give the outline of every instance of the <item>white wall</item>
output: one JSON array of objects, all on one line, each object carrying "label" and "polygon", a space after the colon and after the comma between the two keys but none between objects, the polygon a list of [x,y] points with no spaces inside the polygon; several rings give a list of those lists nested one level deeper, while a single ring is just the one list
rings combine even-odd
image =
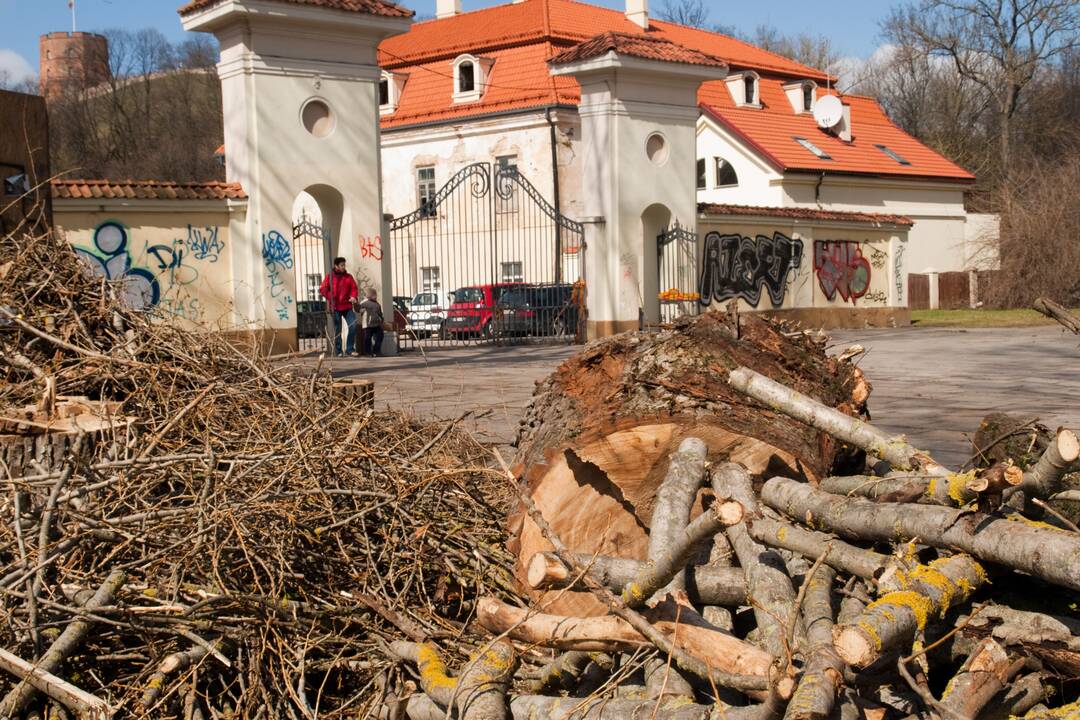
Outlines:
[{"label": "white wall", "polygon": [[[706,159],[707,188],[697,192],[698,202],[777,207],[783,205],[783,190],[775,184],[783,176],[742,143],[735,141],[729,131],[704,114],[699,118],[697,128],[697,157]],[[723,157],[734,167],[739,181],[737,186],[716,188],[715,157]]]}]

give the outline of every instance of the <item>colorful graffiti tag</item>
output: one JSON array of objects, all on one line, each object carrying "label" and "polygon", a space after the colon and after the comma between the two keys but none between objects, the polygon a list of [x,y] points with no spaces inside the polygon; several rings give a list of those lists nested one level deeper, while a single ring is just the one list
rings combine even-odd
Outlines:
[{"label": "colorful graffiti tag", "polygon": [[186,248],[191,254],[194,259],[214,263],[218,261],[225,247],[224,241],[219,239],[219,228],[214,226],[208,226],[200,228],[196,228],[189,224],[186,242]]},{"label": "colorful graffiti tag", "polygon": [[129,307],[136,310],[147,310],[157,305],[161,297],[161,289],[158,280],[152,272],[146,268],[134,267],[129,250],[129,240],[128,229],[117,221],[110,220],[102,223],[95,228],[93,239],[93,248],[74,248],[77,255],[83,259],[92,274],[119,283],[122,301]]},{"label": "colorful graffiti tag", "polygon": [[798,239],[792,239],[776,231],[772,237],[762,235],[752,238],[736,234],[723,235],[711,231],[705,236],[703,265],[699,285],[700,303],[704,306],[738,297],[754,307],[759,306],[763,286],[774,307],[782,305],[786,293],[789,274],[801,265],[804,244]]},{"label": "colorful graffiti tag", "polygon": [[829,301],[835,300],[837,293],[846,302],[852,302],[866,295],[870,287],[872,271],[870,262],[864,257],[859,243],[850,241],[816,241],[815,246],[815,269],[821,289]]},{"label": "colorful graffiti tag", "polygon": [[283,275],[284,271],[293,270],[294,262],[290,243],[280,232],[274,230],[262,235],[262,256],[270,285],[270,295],[276,304],[275,310],[279,320],[289,320],[294,299],[288,291]]},{"label": "colorful graffiti tag", "polygon": [[361,257],[365,259],[370,259],[380,261],[383,259],[383,253],[381,245],[381,236],[376,236],[372,237],[360,236],[360,245]]}]

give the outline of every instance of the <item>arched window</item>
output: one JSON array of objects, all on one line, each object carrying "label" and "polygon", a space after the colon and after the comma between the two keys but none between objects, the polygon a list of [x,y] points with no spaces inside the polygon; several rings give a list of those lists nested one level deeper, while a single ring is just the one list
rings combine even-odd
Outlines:
[{"label": "arched window", "polygon": [[757,102],[757,81],[756,77],[750,74],[746,74],[743,79],[744,87],[744,95],[745,103],[749,105],[756,104]]},{"label": "arched window", "polygon": [[458,87],[458,93],[472,93],[475,89],[475,65],[470,61],[465,61],[458,65],[457,81]]},{"label": "arched window", "polygon": [[729,187],[738,185],[738,180],[736,172],[733,166],[726,160],[720,157],[715,157],[716,187]]},{"label": "arched window", "polygon": [[696,186],[698,190],[703,190],[707,188],[707,176],[706,161],[703,157],[697,160],[697,184]]},{"label": "arched window", "polygon": [[804,83],[802,87],[803,99],[803,108],[804,112],[810,112],[813,110],[814,94],[814,86],[810,83]]}]

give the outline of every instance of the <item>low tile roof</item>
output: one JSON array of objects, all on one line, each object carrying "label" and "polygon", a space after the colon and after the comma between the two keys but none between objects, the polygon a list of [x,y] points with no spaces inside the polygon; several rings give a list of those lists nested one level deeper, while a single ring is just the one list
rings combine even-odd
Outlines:
[{"label": "low tile roof", "polygon": [[[413,11],[386,0],[275,0],[279,2],[287,2],[293,4],[323,7],[336,10],[394,17],[412,17]],[[224,0],[193,0],[177,10],[181,16],[210,7]]]},{"label": "low tile roof", "polygon": [[613,50],[619,54],[638,58],[684,64],[718,67],[727,67],[725,62],[715,57],[660,37],[609,31],[577,45],[554,56],[549,61],[551,65],[570,63],[600,57]]},{"label": "low tile roof", "polygon": [[[736,106],[724,82],[704,83],[699,92],[699,103],[707,114],[781,171],[800,171],[908,177],[914,179],[939,179],[969,183],[976,179],[973,175],[909,135],[890,120],[876,100],[864,96],[842,95],[819,87],[816,92],[818,98],[827,94],[838,95],[851,112],[852,141],[848,142],[820,129],[811,114],[795,114],[783,88],[786,80],[762,75],[758,83],[761,108]],[[794,137],[804,137],[828,155],[829,159],[820,158],[797,142]],[[902,164],[885,153],[878,145],[886,146],[910,164]]]},{"label": "low tile roof", "polygon": [[900,215],[822,210],[810,208],[757,206],[726,204],[717,204],[701,203],[698,207],[699,214],[710,215],[772,217],[807,220],[850,222],[879,225],[886,224],[908,226],[914,225],[914,221],[905,216]]},{"label": "low tile roof", "polygon": [[238,183],[205,182],[180,183],[165,181],[159,181],[54,179],[51,184],[52,198],[57,199],[134,199],[157,200],[212,200],[247,199],[247,194]]}]

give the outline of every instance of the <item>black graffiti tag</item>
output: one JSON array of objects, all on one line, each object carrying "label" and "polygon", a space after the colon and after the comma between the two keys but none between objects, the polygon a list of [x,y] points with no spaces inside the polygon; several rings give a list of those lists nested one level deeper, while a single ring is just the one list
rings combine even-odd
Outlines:
[{"label": "black graffiti tag", "polygon": [[790,271],[799,267],[802,261],[803,243],[775,231],[772,237],[759,235],[754,239],[736,234],[728,235],[710,231],[705,237],[703,266],[699,285],[700,303],[704,306],[734,298],[740,298],[756,308],[761,300],[761,290],[764,286],[774,307],[782,305],[787,287],[787,277]]}]

